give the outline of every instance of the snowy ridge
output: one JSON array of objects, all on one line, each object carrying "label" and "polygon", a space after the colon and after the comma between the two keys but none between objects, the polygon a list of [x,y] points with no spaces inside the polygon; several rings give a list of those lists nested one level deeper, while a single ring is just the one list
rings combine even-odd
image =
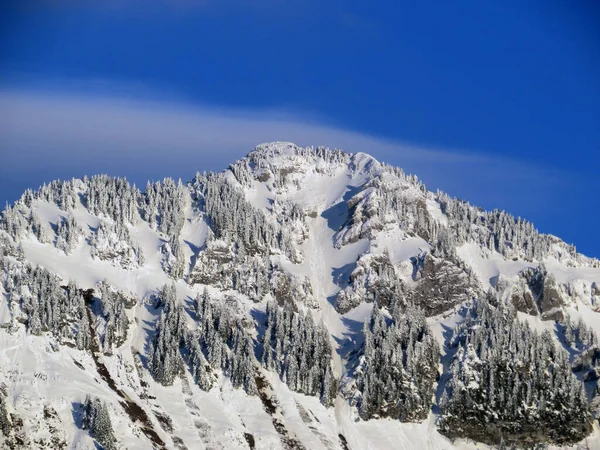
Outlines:
[{"label": "snowy ridge", "polygon": [[[368,155],[278,142],[263,144],[219,174],[199,174],[186,185],[168,179],[139,190],[124,180],[103,176],[53,183],[25,195],[1,214],[0,231],[0,444],[12,448],[152,448],[197,449],[209,448],[410,449],[494,448],[500,439],[520,445],[526,442],[600,448],[600,431],[596,422],[600,351],[595,335],[600,331],[600,264],[555,237],[539,234],[531,224],[498,211],[485,212],[443,193],[432,193],[415,177],[381,163]],[[502,382],[524,404],[522,411],[498,400],[495,433],[486,434],[457,400],[462,388],[473,394],[492,378],[506,376],[490,367],[512,359],[556,373],[564,377],[553,381],[554,391],[582,389],[584,402],[567,406],[574,429],[556,434],[514,430],[515,423],[538,423],[545,430],[562,417],[543,414],[551,400],[527,393],[539,391],[543,377],[508,374]],[[480,323],[517,323],[505,339],[517,347],[497,356],[487,347],[486,334],[475,331]],[[529,346],[534,339],[540,356],[520,352],[519,332]],[[456,375],[470,368],[475,385]]]}]

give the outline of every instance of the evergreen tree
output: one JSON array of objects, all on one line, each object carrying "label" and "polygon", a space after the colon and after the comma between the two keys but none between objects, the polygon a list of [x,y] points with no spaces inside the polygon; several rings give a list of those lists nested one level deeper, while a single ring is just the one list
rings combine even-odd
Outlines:
[{"label": "evergreen tree", "polygon": [[235,317],[226,305],[213,304],[206,290],[202,296],[198,297],[196,306],[198,325],[196,330],[188,334],[186,346],[189,350],[187,357],[188,364],[197,384],[203,389],[208,390],[212,385],[212,380],[210,372],[213,369],[221,369],[225,375],[229,377],[234,387],[240,387],[250,394],[255,394],[257,390],[255,382],[255,369],[254,344],[251,338],[247,333],[241,320]]},{"label": "evergreen tree", "polygon": [[85,399],[83,406],[83,428],[87,430],[105,450],[117,450],[116,441],[107,405],[96,397],[93,398],[88,394]]},{"label": "evergreen tree", "polygon": [[155,380],[164,385],[171,385],[176,377],[180,374],[183,369],[183,362],[180,352],[180,347],[183,346],[186,327],[185,322],[185,313],[182,305],[177,302],[174,285],[169,286],[165,285],[162,290],[161,295],[162,299],[159,303],[164,305],[158,321],[149,359],[149,368],[151,373]]},{"label": "evergreen tree", "polygon": [[265,368],[276,371],[280,377],[292,390],[306,394],[319,397],[325,406],[330,406],[333,402],[337,388],[331,369],[332,351],[329,334],[323,323],[316,325],[311,314],[296,313],[290,304],[286,303],[282,308],[273,303],[268,303],[266,311],[267,315],[266,331],[264,338],[261,362]]},{"label": "evergreen tree", "polygon": [[66,218],[61,216],[58,221],[56,227],[56,231],[57,237],[55,243],[56,247],[62,250],[66,253],[70,253],[74,249],[78,242],[81,234],[81,230],[76,220],[72,214],[69,214]]},{"label": "evergreen tree", "polygon": [[456,326],[452,343],[458,349],[452,365],[450,381],[446,385],[440,422],[441,431],[452,437],[466,437],[489,443],[498,443],[502,435],[512,440],[549,441],[559,444],[576,442],[591,432],[591,416],[582,384],[573,375],[566,352],[555,346],[553,338],[548,331],[539,334],[524,323],[517,320],[515,311],[502,305],[494,306],[485,298],[476,302],[464,321]]},{"label": "evergreen tree", "polygon": [[6,438],[9,434],[11,429],[11,423],[8,418],[8,415],[6,405],[6,401],[2,393],[0,391],[0,434],[3,434]]},{"label": "evergreen tree", "polygon": [[404,306],[403,300],[399,299],[395,302],[391,323],[385,319],[378,305],[374,305],[371,317],[364,325],[364,344],[363,353],[356,371],[357,388],[362,394],[359,403],[359,412],[362,418],[367,420],[373,417],[390,417],[404,422],[423,420],[430,411],[433,393],[433,386],[438,374],[437,369],[439,362],[439,348],[426,322],[423,312],[412,305]]},{"label": "evergreen tree", "polygon": [[129,325],[129,321],[126,314],[125,307],[125,299],[124,295],[110,288],[104,281],[100,286],[102,313],[105,322],[102,344],[104,354],[112,354],[114,348],[120,346],[125,342]]}]

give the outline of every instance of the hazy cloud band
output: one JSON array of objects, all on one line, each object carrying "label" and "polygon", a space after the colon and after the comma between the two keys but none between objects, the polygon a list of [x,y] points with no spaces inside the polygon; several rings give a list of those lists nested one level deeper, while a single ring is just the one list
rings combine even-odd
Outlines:
[{"label": "hazy cloud band", "polygon": [[476,203],[485,200],[484,206],[510,206],[520,202],[527,202],[536,196],[552,200],[552,190],[563,189],[567,183],[564,176],[514,161],[507,161],[481,154],[425,148],[322,125],[279,111],[255,111],[200,107],[165,100],[152,101],[105,95],[88,95],[47,91],[5,89],[0,92],[0,151],[3,163],[0,168],[0,176],[7,200],[15,200],[9,182],[22,189],[18,181],[26,181],[28,187],[36,187],[44,181],[100,172],[124,176],[138,183],[167,176],[191,178],[197,170],[221,170],[260,143],[279,140],[295,142],[300,145],[324,145],[352,152],[362,151],[418,175],[432,188],[441,188]]}]

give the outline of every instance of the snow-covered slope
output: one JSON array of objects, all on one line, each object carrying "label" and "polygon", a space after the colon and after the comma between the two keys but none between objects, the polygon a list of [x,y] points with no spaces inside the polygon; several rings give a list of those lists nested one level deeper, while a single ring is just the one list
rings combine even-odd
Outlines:
[{"label": "snow-covered slope", "polygon": [[[301,148],[287,142],[261,145],[220,174],[200,175],[185,185],[170,180],[148,185],[143,193],[122,180],[102,176],[56,183],[25,193],[21,200],[3,212],[0,230],[0,446],[19,448],[173,448],[440,449],[488,447],[456,434],[439,432],[446,386],[452,379],[452,365],[461,354],[460,328],[475,299],[492,296],[534,330],[548,331],[559,351],[566,351],[568,364],[595,348],[591,338],[569,342],[569,333],[600,332],[600,261],[582,255],[556,237],[538,234],[531,224],[498,211],[485,212],[443,193],[432,193],[417,179],[368,156],[320,148]],[[380,315],[401,355],[398,374],[426,407],[410,409],[405,398],[394,407],[411,420],[389,417],[389,404],[379,402],[377,411],[366,410],[368,372],[379,373],[368,346],[373,338],[367,328]],[[90,420],[85,395],[100,399],[109,412],[114,440]],[[412,376],[412,352],[435,344],[438,359]],[[596,397],[595,358],[576,374],[584,384],[593,411]],[[419,318],[402,316],[415,307],[424,316],[418,342],[401,340],[402,329],[418,327]],[[589,448],[600,448],[600,434],[596,422],[584,441]],[[387,392],[405,393],[399,382],[388,380]],[[300,377],[292,379],[290,364],[296,353]],[[439,378],[423,388],[416,378]],[[6,412],[7,429],[2,431],[2,407]],[[542,441],[561,442],[558,438],[537,437]]]}]

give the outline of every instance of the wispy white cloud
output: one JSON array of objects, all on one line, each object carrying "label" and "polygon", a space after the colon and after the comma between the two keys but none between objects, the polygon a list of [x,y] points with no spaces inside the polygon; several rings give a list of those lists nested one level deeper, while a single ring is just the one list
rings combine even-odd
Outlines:
[{"label": "wispy white cloud", "polygon": [[503,206],[508,208],[518,202],[531,202],[531,196],[543,196],[552,201],[552,191],[564,188],[565,177],[516,161],[508,161],[481,153],[429,148],[319,124],[307,117],[274,110],[264,111],[199,107],[163,98],[154,101],[115,95],[89,95],[51,91],[21,90],[12,88],[0,90],[0,152],[2,156],[0,179],[30,179],[29,184],[34,187],[57,176],[78,176],[102,172],[126,176],[137,181],[165,176],[191,177],[196,170],[221,170],[260,143],[278,140],[295,142],[300,145],[324,145],[352,152],[363,151],[418,175],[434,188],[440,188],[473,201],[485,200],[484,206]]},{"label": "wispy white cloud", "polygon": [[383,139],[349,131],[320,125],[283,111],[269,110],[258,111],[212,107],[193,107],[180,103],[137,100],[117,97],[86,96],[13,90],[0,91],[0,132],[3,137],[2,147],[21,147],[24,143],[47,142],[67,144],[60,152],[77,152],[77,148],[92,146],[107,151],[119,147],[124,156],[131,152],[175,152],[191,155],[198,151],[225,151],[233,157],[263,141],[286,140],[303,145],[325,145],[352,151],[363,151],[384,154],[409,161],[427,161],[433,164],[490,161],[489,157],[461,152],[423,148],[401,142]]}]

